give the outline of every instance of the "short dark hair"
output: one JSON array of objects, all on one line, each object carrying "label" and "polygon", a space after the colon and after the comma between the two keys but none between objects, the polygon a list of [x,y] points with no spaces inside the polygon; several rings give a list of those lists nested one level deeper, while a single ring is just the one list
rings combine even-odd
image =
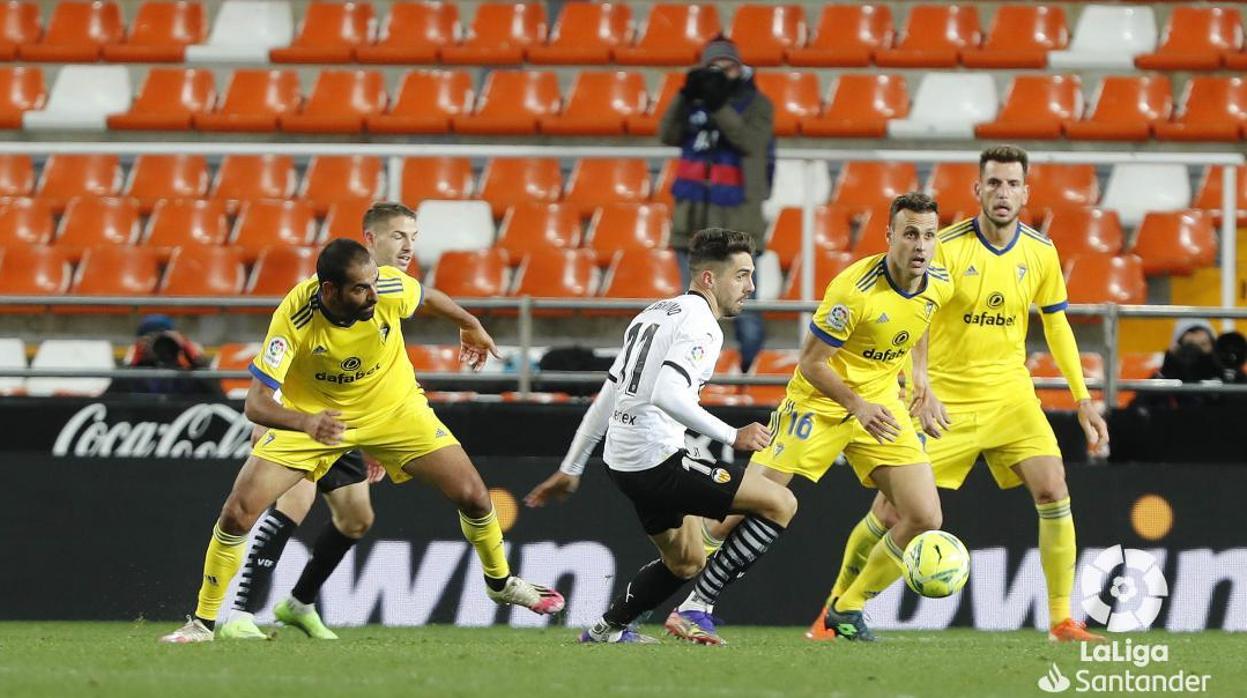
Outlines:
[{"label": "short dark hair", "polygon": [[347,278],[347,270],[355,265],[367,263],[372,258],[367,248],[357,241],[345,238],[337,238],[328,243],[318,255],[316,267],[318,281],[322,283],[331,282],[339,286],[345,285]]},{"label": "short dark hair", "polygon": [[755,250],[753,239],[748,233],[730,229],[717,227],[703,229],[694,234],[689,245],[689,269],[703,269],[707,264],[726,261],[734,254],[744,252],[752,256]]},{"label": "short dark hair", "polygon": [[376,202],[371,205],[363,215],[362,230],[372,230],[379,224],[387,222],[396,216],[408,217],[414,220],[417,216],[413,210],[401,203],[395,202]]},{"label": "short dark hair", "polygon": [[938,204],[934,198],[922,192],[909,192],[894,198],[891,204],[888,221],[889,227],[899,211],[906,210],[916,213],[938,213]]},{"label": "short dark hair", "polygon": [[1021,164],[1024,175],[1028,173],[1029,160],[1027,151],[1017,146],[1011,145],[997,145],[985,149],[981,152],[979,161],[981,174],[987,162],[1012,163],[1016,162]]}]

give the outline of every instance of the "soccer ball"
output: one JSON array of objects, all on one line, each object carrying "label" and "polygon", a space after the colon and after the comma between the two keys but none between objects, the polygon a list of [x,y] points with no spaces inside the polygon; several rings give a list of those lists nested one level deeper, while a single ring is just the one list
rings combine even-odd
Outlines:
[{"label": "soccer ball", "polygon": [[932,530],[920,534],[912,539],[906,547],[903,556],[905,582],[910,589],[923,596],[933,598],[943,598],[958,592],[963,588],[969,576],[970,566],[969,554],[963,543],[951,533],[939,530]]}]

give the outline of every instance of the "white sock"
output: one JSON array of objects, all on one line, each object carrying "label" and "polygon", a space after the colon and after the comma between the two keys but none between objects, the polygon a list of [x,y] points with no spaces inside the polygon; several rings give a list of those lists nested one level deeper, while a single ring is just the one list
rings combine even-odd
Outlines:
[{"label": "white sock", "polygon": [[619,640],[622,635],[624,629],[615,627],[604,619],[600,618],[588,631],[593,638],[601,642],[615,642]]},{"label": "white sock", "polygon": [[295,614],[302,614],[314,609],[315,608],[314,604],[305,604],[292,596],[288,598],[288,606]]},{"label": "white sock", "polygon": [[235,610],[231,612],[229,619],[231,621],[237,618],[243,618],[251,620],[254,624],[254,617],[252,613],[245,611],[239,610]]},{"label": "white sock", "polygon": [[715,606],[699,596],[695,590],[677,607],[677,611],[701,611],[707,613],[712,613]]}]

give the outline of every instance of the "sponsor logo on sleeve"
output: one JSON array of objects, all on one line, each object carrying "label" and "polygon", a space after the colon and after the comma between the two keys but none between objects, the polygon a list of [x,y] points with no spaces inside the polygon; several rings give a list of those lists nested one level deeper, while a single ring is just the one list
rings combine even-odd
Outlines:
[{"label": "sponsor logo on sleeve", "polygon": [[827,319],[828,326],[834,330],[839,331],[843,331],[847,326],[849,318],[849,311],[847,307],[841,304],[836,304],[830,309]]},{"label": "sponsor logo on sleeve", "polygon": [[288,341],[284,337],[278,336],[271,338],[264,350],[263,357],[263,362],[267,365],[273,368],[279,368],[289,347]]}]

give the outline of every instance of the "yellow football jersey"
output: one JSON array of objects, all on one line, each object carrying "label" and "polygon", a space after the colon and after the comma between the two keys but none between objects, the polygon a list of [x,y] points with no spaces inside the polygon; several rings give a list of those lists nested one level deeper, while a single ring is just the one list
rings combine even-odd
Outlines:
[{"label": "yellow football jersey", "polygon": [[319,281],[314,275],[290,290],[274,314],[262,349],[249,367],[250,373],[273,389],[280,389],[282,402],[286,407],[311,414],[330,408],[341,411],[340,419],[352,427],[382,418],[421,390],[405,350],[400,321],[414,314],[424,296],[420,283],[395,267],[381,266],[377,283],[378,300],[372,319],[340,325],[323,315],[318,297]]},{"label": "yellow football jersey", "polygon": [[941,231],[937,262],[948,270],[956,289],[946,308],[932,321],[929,372],[934,393],[945,403],[971,403],[998,400],[1008,396],[1033,395],[1033,384],[1026,366],[1026,343],[1030,305],[1036,304],[1046,313],[1061,311],[1068,305],[1066,289],[1057,250],[1047,237],[1019,221],[1013,239],[1002,248],[993,247],[980,233],[976,217],[955,224]]},{"label": "yellow football jersey", "polygon": [[[830,282],[809,328],[819,339],[839,349],[829,361],[830,365],[858,395],[871,402],[895,401],[898,390],[897,378],[909,352],[925,333],[933,317],[954,293],[947,270],[934,264],[930,266],[918,291],[912,294],[903,293],[890,276],[886,264],[886,254],[877,254],[855,262]],[[788,386],[789,396],[811,409],[826,414],[845,415],[845,408],[812,386],[798,368]]]}]

